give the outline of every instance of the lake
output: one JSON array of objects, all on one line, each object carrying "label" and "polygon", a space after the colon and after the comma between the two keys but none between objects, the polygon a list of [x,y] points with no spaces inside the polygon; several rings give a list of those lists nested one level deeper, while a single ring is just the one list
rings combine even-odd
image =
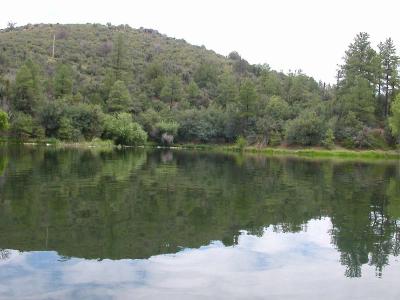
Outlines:
[{"label": "lake", "polygon": [[383,161],[376,162],[317,160],[284,157],[246,156],[184,151],[128,149],[101,151],[28,146],[0,146],[0,299],[364,299],[400,299],[400,175],[399,162]]}]

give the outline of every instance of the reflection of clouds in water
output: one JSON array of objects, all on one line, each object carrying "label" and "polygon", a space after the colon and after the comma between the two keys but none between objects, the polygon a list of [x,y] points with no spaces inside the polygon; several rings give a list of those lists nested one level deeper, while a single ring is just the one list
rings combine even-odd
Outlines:
[{"label": "reflection of clouds in water", "polygon": [[306,232],[281,234],[274,233],[271,228],[266,229],[261,238],[242,233],[237,246],[225,247],[218,241],[197,249],[187,249],[175,254],[153,256],[147,260],[106,260],[100,261],[76,259],[60,262],[54,252],[28,253],[11,252],[10,258],[0,265],[0,297],[29,298],[65,298],[106,299],[110,298],[123,299],[250,299],[380,299],[382,294],[387,299],[397,299],[400,294],[396,289],[399,272],[393,264],[399,264],[393,260],[392,265],[386,269],[384,279],[375,278],[374,267],[365,266],[363,271],[364,277],[357,279],[348,279],[343,276],[344,268],[338,261],[339,255],[330,243],[328,231],[332,226],[328,219],[309,221]]}]

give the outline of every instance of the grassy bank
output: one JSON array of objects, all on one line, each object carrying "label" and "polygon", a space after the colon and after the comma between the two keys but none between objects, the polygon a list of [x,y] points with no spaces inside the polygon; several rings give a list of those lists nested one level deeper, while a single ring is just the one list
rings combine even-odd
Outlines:
[{"label": "grassy bank", "polygon": [[[393,150],[351,150],[340,148],[332,149],[332,150],[317,148],[299,148],[261,147],[263,148],[249,146],[242,149],[244,153],[256,153],[274,156],[296,156],[314,158],[326,158],[333,157],[331,158],[356,159],[400,159],[400,152]],[[202,150],[224,152],[242,152],[239,148],[234,145],[215,145],[193,144],[185,144],[177,146],[180,148],[189,149]]]},{"label": "grassy bank", "polygon": [[[242,153],[262,154],[272,156],[290,156],[314,158],[331,158],[354,159],[400,159],[400,151],[392,150],[350,150],[342,148],[335,148],[330,150],[321,148],[294,148],[272,147],[260,147],[248,146],[241,149],[235,145],[231,144],[225,144],[221,145],[215,144],[177,144],[171,147],[161,147],[154,143],[150,142],[144,147],[149,148],[162,148],[175,149],[198,150],[225,153]],[[2,138],[0,142],[19,143],[30,145],[39,145],[54,146],[60,148],[85,148],[108,149],[112,149],[118,147],[110,140],[95,139],[91,141],[71,142],[64,142],[54,139],[39,140],[23,141],[25,142]]]}]

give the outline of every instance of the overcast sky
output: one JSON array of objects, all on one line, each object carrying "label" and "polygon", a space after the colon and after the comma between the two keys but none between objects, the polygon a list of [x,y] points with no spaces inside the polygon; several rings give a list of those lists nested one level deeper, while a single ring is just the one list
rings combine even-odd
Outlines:
[{"label": "overcast sky", "polygon": [[193,44],[202,45],[224,55],[235,50],[251,63],[269,63],[273,69],[286,71],[300,69],[319,80],[333,82],[337,67],[348,45],[359,31],[368,32],[374,45],[389,36],[393,38],[400,50],[400,0],[272,0],[200,0],[196,1],[182,0],[114,0],[110,1],[92,0],[12,0],[1,3],[0,27],[5,27],[10,19],[20,25],[31,23],[97,23],[128,24],[135,28],[142,27],[156,29],[160,32],[176,38],[182,38]]}]

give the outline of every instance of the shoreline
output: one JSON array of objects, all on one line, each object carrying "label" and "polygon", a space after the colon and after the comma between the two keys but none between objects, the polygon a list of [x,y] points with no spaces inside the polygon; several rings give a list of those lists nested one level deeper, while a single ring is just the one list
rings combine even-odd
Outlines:
[{"label": "shoreline", "polygon": [[341,148],[327,149],[316,148],[312,147],[306,148],[294,148],[272,147],[261,147],[247,146],[242,151],[234,145],[222,145],[192,144],[184,144],[174,147],[177,148],[191,150],[201,150],[218,152],[231,153],[257,154],[261,154],[271,156],[289,156],[309,158],[329,158],[352,159],[371,159],[400,160],[400,151],[392,150],[353,150]]},{"label": "shoreline", "polygon": [[320,158],[363,159],[375,159],[400,160],[400,151],[392,150],[357,150],[341,148],[326,149],[314,147],[304,148],[264,147],[247,146],[241,150],[233,144],[178,144],[171,146],[162,146],[152,143],[142,146],[118,146],[113,144],[112,141],[96,139],[90,142],[77,142],[69,143],[52,140],[34,141],[26,141],[26,142],[11,140],[13,141],[0,140],[0,143],[15,143],[30,146],[52,146],[60,148],[93,149],[100,149],[98,150],[121,148],[143,148],[181,150],[195,150],[226,153],[261,154],[271,156],[291,156],[311,158]]}]

